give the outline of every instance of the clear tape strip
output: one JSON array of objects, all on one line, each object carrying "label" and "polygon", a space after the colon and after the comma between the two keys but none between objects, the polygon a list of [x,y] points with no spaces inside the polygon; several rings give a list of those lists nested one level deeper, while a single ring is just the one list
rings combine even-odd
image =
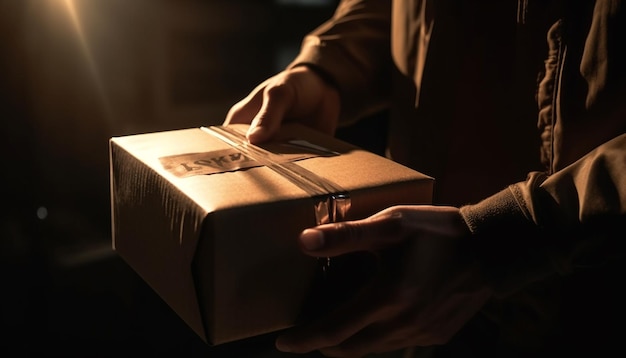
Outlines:
[{"label": "clear tape strip", "polygon": [[280,161],[275,154],[248,142],[244,134],[225,126],[211,126],[209,127],[201,127],[202,130],[220,139],[224,142],[237,149],[242,153],[274,171],[293,183],[309,194],[315,201],[314,209],[317,225],[345,220],[351,205],[351,200],[348,192],[336,184],[292,162]]}]

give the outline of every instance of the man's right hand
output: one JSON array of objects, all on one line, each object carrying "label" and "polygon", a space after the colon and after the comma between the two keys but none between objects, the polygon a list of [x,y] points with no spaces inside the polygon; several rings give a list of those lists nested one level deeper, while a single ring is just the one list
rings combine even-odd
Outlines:
[{"label": "man's right hand", "polygon": [[313,128],[332,135],[336,129],[340,111],[340,98],[338,90],[327,82],[314,71],[305,66],[299,66],[279,73],[260,84],[245,98],[231,108],[223,124],[250,123],[251,125],[247,135],[249,141],[256,144],[264,142],[272,138],[277,132],[284,120],[296,121]]}]

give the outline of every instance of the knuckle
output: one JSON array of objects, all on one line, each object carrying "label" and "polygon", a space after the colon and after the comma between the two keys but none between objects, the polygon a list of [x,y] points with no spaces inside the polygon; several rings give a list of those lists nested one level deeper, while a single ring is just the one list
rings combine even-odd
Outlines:
[{"label": "knuckle", "polygon": [[406,216],[403,208],[399,207],[391,207],[385,216],[383,221],[384,225],[383,230],[388,233],[395,236],[402,235],[405,231],[407,220],[407,216]]},{"label": "knuckle", "polygon": [[289,98],[291,92],[288,86],[284,84],[280,83],[278,84],[274,84],[276,85],[266,87],[265,92],[266,96],[269,98],[273,100],[285,100]]},{"label": "knuckle", "polygon": [[337,224],[337,230],[339,234],[340,234],[344,241],[359,241],[363,234],[363,230],[362,225],[355,222],[342,222]]}]

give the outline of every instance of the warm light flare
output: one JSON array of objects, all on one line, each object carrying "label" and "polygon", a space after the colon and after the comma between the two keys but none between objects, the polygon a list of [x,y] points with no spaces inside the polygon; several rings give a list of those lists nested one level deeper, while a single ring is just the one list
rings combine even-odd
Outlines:
[{"label": "warm light flare", "polygon": [[82,26],[79,20],[74,2],[73,0],[63,0],[69,15],[75,28],[81,39],[82,40],[84,41],[84,34],[82,30]]},{"label": "warm light flare", "polygon": [[111,106],[105,91],[103,82],[99,72],[98,67],[94,58],[82,23],[74,0],[59,0],[64,4],[71,22],[80,44],[81,50],[87,62],[87,65],[95,83],[98,94],[102,102],[107,120],[111,122],[113,119]]}]

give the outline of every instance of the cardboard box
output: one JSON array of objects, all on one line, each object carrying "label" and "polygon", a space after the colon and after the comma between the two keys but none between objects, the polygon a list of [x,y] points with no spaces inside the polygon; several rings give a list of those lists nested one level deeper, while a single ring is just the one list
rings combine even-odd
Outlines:
[{"label": "cardboard box", "polygon": [[[314,226],[320,219],[314,209],[320,200],[268,163],[240,155],[244,147],[235,148],[228,140],[208,133],[204,127],[110,138],[110,148],[113,248],[201,338],[214,345],[281,330],[295,324],[313,287],[313,282],[319,270],[318,260],[300,253],[296,238],[303,229]],[[296,165],[306,173],[336,185],[348,193],[350,206],[343,220],[364,218],[391,205],[430,203],[433,184],[432,178],[386,159],[305,127],[293,124],[284,126],[276,143],[297,143],[280,147],[285,152],[268,162],[288,167]],[[247,125],[230,125],[228,130],[245,133]],[[246,163],[241,169],[237,163]]]}]

